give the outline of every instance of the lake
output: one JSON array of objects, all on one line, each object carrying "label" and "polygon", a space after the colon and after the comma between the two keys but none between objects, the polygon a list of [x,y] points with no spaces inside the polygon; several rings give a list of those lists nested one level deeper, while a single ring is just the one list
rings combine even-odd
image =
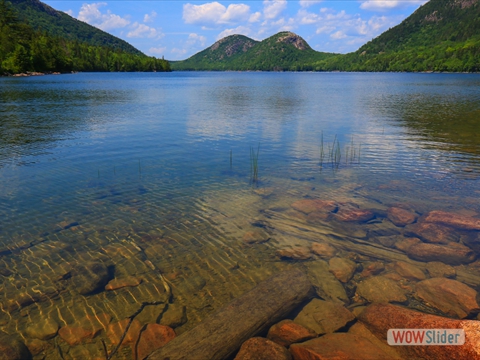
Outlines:
[{"label": "lake", "polygon": [[[299,268],[311,273],[313,264],[329,262],[334,255],[356,266],[343,282],[344,295],[325,290],[323,298],[339,298],[351,309],[375,301],[357,287],[371,275],[385,278],[401,289],[406,300],[387,300],[423,311],[443,315],[447,313],[416,296],[414,284],[423,279],[400,275],[398,260],[419,268],[426,277],[448,276],[475,289],[480,288],[480,228],[457,225],[462,221],[473,225],[480,217],[480,74],[289,73],[223,73],[175,72],[171,73],[92,73],[22,78],[0,78],[0,327],[4,332],[20,334],[28,345],[35,339],[39,356],[46,359],[103,357],[103,339],[111,350],[117,333],[100,330],[135,313],[142,302],[163,302],[148,307],[136,318],[142,325],[157,320],[181,334],[267,277],[284,269]],[[57,333],[58,329],[97,321],[101,324],[82,339]],[[441,247],[440,255],[408,249],[415,241]],[[131,350],[124,346],[116,356],[131,359]],[[313,243],[327,244],[327,253],[312,250]],[[43,324],[41,330],[31,324]]]}]

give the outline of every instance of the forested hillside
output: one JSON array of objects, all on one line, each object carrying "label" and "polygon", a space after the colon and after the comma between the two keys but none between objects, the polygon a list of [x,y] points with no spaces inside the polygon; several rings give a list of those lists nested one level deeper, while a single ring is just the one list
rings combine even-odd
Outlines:
[{"label": "forested hillside", "polygon": [[145,56],[137,51],[137,54],[120,49],[107,46],[97,46],[78,40],[69,40],[62,36],[53,36],[44,31],[35,29],[28,23],[20,18],[18,13],[8,1],[0,0],[0,74],[11,74],[27,72],[59,72],[82,71],[170,71],[170,67],[167,61]]}]

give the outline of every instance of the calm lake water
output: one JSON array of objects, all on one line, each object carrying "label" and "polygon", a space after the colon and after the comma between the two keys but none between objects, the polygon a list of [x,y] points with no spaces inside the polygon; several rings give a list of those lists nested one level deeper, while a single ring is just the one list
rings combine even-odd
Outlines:
[{"label": "calm lake water", "polygon": [[[337,248],[341,257],[347,257],[364,267],[377,260],[387,265],[399,256],[406,256],[386,238],[404,236],[403,227],[394,226],[382,213],[395,204],[419,216],[436,209],[476,217],[480,215],[480,76],[467,74],[238,73],[175,72],[167,74],[84,74],[0,79],[0,302],[0,329],[21,335],[27,344],[35,338],[31,324],[48,322],[64,327],[104,314],[113,323],[133,314],[143,301],[165,301],[163,305],[147,307],[138,320],[147,324],[169,310],[177,321],[169,324],[180,334],[196,325],[201,319],[279,270],[307,265],[320,259],[294,260],[278,256],[278,249],[308,248],[312,242],[323,241]],[[310,221],[303,212],[290,207],[297,200],[318,198],[374,211],[376,217],[365,222]],[[69,344],[57,336],[43,334],[39,359],[102,357],[102,338],[111,349],[111,336],[104,330],[90,343]],[[141,284],[103,292],[104,281],[95,274],[84,275],[86,263],[106,265],[109,279],[142,280]],[[355,302],[355,285],[361,280],[359,272],[345,286],[350,305]],[[475,262],[456,266],[457,271],[480,276]],[[258,154],[258,181],[252,181],[251,149]],[[407,292],[408,307],[424,307]],[[123,348],[118,357],[131,358],[128,348]],[[472,287],[479,286],[474,277],[463,281]]]}]

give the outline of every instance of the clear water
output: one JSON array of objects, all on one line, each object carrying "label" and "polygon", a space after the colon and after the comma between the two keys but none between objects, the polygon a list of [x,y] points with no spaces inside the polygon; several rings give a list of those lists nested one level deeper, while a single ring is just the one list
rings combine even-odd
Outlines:
[{"label": "clear water", "polygon": [[[71,324],[88,314],[108,313],[114,322],[132,314],[142,302],[165,297],[160,272],[171,286],[175,302],[186,307],[188,321],[177,329],[178,334],[192,327],[205,316],[280,269],[302,266],[302,262],[284,261],[276,255],[277,248],[309,244],[319,234],[297,231],[306,222],[292,212],[292,202],[307,197],[357,203],[360,207],[385,209],[394,203],[406,203],[420,214],[433,210],[455,211],[471,216],[480,215],[480,76],[468,74],[354,74],[332,73],[175,73],[165,74],[85,74],[0,79],[0,267],[1,299],[0,327],[7,332],[24,334],[29,323],[52,317],[61,326]],[[100,260],[113,268],[115,277],[135,276],[143,278],[141,286],[79,297],[66,275],[78,262]],[[317,225],[317,229],[328,242],[354,238],[359,234],[383,225],[374,223],[367,225]],[[82,346],[70,347],[60,341],[50,339],[45,351],[47,358],[58,358],[61,348],[65,357],[75,358],[76,351],[101,351],[98,340],[86,350]],[[259,229],[258,220],[269,221],[271,240],[263,244],[247,245],[241,240],[246,232]],[[56,295],[19,306],[7,305],[38,286],[57,288]],[[251,182],[250,149],[258,150],[258,182]],[[334,139],[342,156],[332,163],[330,155]],[[320,157],[323,138],[324,159]],[[473,274],[476,266],[466,269]]]}]

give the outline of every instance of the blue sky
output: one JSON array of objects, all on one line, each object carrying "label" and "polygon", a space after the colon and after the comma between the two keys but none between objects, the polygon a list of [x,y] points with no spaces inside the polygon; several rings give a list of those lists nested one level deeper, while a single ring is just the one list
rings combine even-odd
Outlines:
[{"label": "blue sky", "polygon": [[315,50],[330,52],[345,53],[357,50],[362,45],[388,29],[400,23],[426,1],[422,0],[353,0],[347,1],[329,0],[303,0],[225,1],[184,1],[180,0],[168,1],[159,0],[147,1],[137,1],[125,0],[88,2],[78,1],[43,1],[49,5],[125,40],[146,54],[171,60],[185,59],[211,45],[220,38],[233,34],[242,34],[257,40],[262,40],[280,31],[289,30],[302,36]]}]

